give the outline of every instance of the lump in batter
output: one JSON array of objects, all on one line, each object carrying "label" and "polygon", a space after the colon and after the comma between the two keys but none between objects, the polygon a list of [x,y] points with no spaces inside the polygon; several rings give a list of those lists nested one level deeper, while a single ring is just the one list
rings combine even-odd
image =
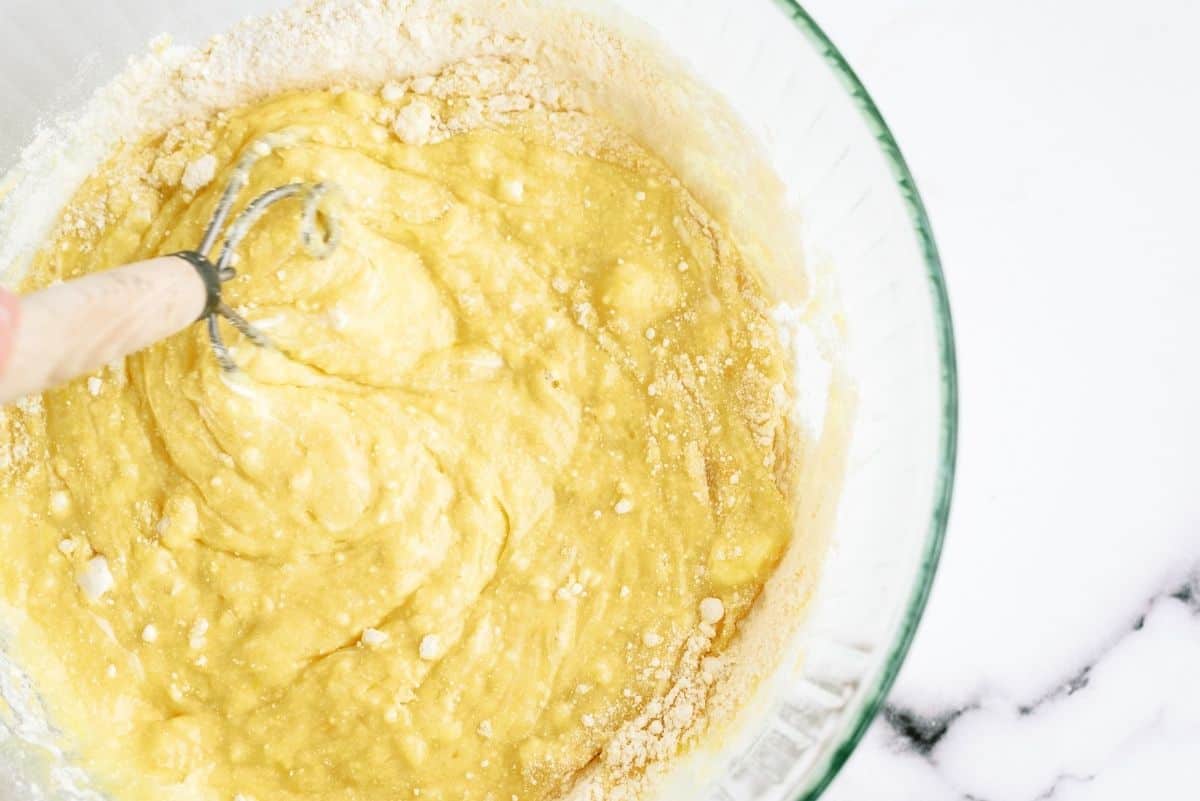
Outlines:
[{"label": "lump in batter", "polygon": [[652,738],[664,731],[654,713],[679,676],[722,650],[780,557],[791,535],[787,369],[758,284],[727,239],[657,160],[601,122],[575,112],[511,107],[498,124],[462,98],[420,94],[408,83],[379,93],[311,91],[287,94],[122,149],[78,192],[57,240],[37,257],[27,288],[194,245],[240,152],[267,133],[302,132],[301,143],[262,160],[246,195],[297,179],[337,183],[343,245],[329,260],[313,261],[297,244],[297,210],[275,207],[245,243],[227,298],[277,344],[260,351],[232,337],[244,375],[222,375],[198,328],[0,415],[0,584],[21,657],[75,748],[116,799],[296,799],[536,801],[558,797],[619,733],[640,724]]}]

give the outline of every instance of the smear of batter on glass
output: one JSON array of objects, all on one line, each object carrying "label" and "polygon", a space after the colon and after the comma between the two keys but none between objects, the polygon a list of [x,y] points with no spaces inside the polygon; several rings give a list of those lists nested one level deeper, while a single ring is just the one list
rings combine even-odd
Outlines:
[{"label": "smear of batter on glass", "polygon": [[788,368],[758,283],[722,232],[657,160],[607,125],[586,115],[516,107],[496,126],[473,99],[427,96],[412,82],[375,91],[310,91],[287,94],[124,147],[84,185],[66,212],[61,236],[36,258],[26,288],[194,245],[239,154],[263,135],[288,131],[300,142],[261,161],[246,195],[298,179],[336,183],[343,245],[328,261],[313,261],[297,243],[296,209],[274,208],[245,244],[228,299],[278,345],[262,351],[232,337],[244,375],[222,375],[199,328],[0,416],[0,585],[27,664],[59,724],[116,799],[534,801],[559,797],[622,729],[662,735],[661,700],[684,672],[705,677],[776,564],[792,533]]}]

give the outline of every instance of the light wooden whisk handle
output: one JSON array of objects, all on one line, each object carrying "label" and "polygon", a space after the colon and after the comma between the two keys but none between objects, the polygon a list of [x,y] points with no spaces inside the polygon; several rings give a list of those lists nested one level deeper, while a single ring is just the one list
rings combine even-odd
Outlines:
[{"label": "light wooden whisk handle", "polygon": [[0,405],[46,390],[91,372],[116,359],[138,351],[195,323],[207,306],[207,288],[194,266],[180,257],[166,256],[90,275],[20,297],[16,327],[7,364],[0,368]]}]

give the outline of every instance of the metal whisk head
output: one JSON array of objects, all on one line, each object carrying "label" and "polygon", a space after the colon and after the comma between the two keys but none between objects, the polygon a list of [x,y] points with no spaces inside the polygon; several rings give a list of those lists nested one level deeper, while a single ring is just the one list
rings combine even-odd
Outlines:
[{"label": "metal whisk head", "polygon": [[239,161],[223,192],[198,249],[179,255],[216,276],[216,289],[210,285],[210,300],[204,316],[211,346],[218,363],[225,371],[235,371],[237,367],[221,335],[218,320],[222,316],[254,344],[261,347],[270,347],[268,338],[220,298],[219,284],[233,279],[237,273],[232,265],[236,250],[254,225],[277,203],[296,196],[304,200],[300,237],[305,250],[315,259],[324,259],[333,253],[341,237],[337,219],[321,209],[321,204],[331,190],[326,183],[293,183],[272,189],[251,200],[227,227],[217,260],[212,262],[208,256],[230,216],[236,200],[248,185],[251,172],[256,163],[277,149],[295,144],[295,137],[285,133],[266,137],[252,144]]}]

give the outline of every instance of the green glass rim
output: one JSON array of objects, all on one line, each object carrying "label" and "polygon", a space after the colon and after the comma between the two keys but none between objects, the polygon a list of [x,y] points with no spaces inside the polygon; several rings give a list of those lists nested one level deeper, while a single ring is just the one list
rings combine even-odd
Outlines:
[{"label": "green glass rim", "polygon": [[817,779],[806,788],[796,801],[814,801],[825,791],[852,754],[883,705],[907,655],[928,600],[935,577],[945,537],[952,498],[957,454],[958,416],[958,386],[955,340],[946,282],[930,219],[910,168],[890,128],[867,89],[830,38],[797,0],[773,0],[819,53],[851,97],[877,141],[891,169],[909,213],[915,235],[924,259],[927,279],[934,309],[939,356],[942,406],[939,436],[939,463],[929,524],[916,580],[881,672],[877,675],[857,716],[826,760]]}]

